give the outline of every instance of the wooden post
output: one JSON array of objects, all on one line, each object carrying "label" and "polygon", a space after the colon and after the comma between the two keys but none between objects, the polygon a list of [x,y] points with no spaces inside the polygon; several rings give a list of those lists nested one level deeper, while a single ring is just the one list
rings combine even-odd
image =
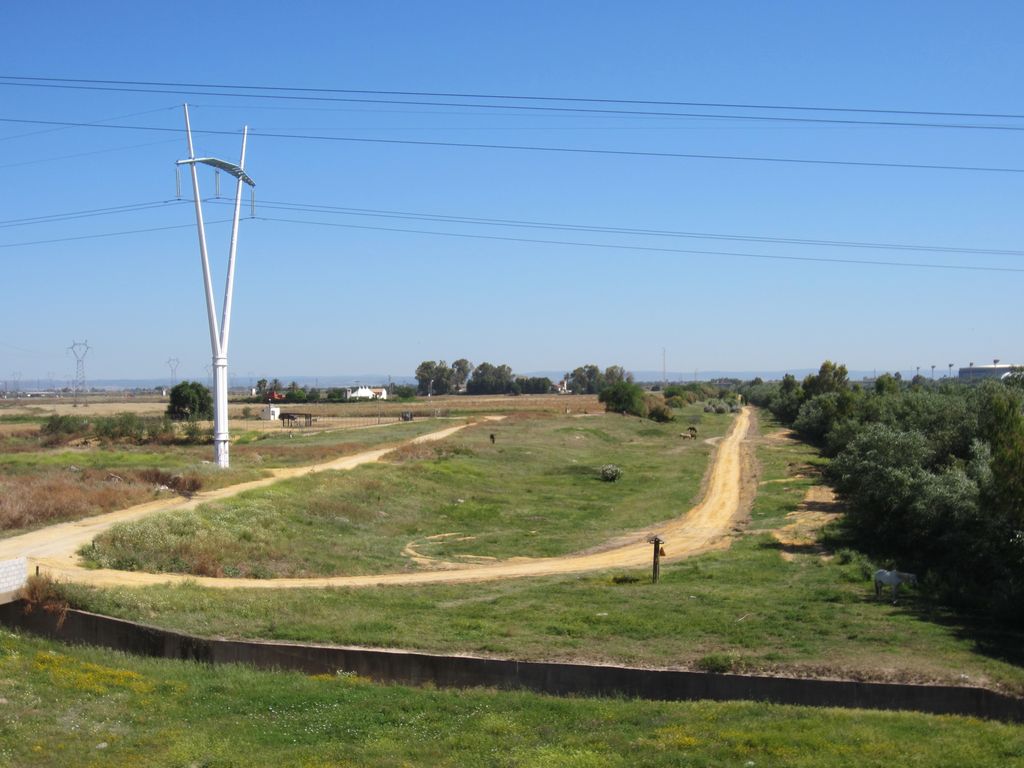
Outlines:
[{"label": "wooden post", "polygon": [[665,542],[658,537],[654,536],[648,540],[653,544],[652,583],[658,583],[660,576],[660,564],[661,548],[664,543]]}]

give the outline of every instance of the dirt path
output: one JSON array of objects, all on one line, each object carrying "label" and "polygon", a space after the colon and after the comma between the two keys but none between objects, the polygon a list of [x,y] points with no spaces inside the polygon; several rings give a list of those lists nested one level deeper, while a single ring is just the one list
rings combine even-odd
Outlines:
[{"label": "dirt path", "polygon": [[[669,561],[725,545],[732,520],[740,512],[741,480],[741,447],[752,419],[749,408],[742,409],[727,436],[719,443],[703,501],[683,516],[620,539],[599,550],[555,558],[516,558],[485,565],[471,565],[464,568],[361,576],[261,579],[219,578],[87,569],[78,565],[77,549],[114,523],[142,517],[158,509],[188,509],[206,501],[223,498],[248,489],[266,486],[280,479],[324,469],[344,469],[377,460],[390,449],[369,451],[315,467],[283,470],[271,478],[213,491],[182,504],[154,503],[87,520],[52,527],[0,542],[0,558],[28,556],[32,565],[58,578],[102,586],[136,586],[188,582],[216,588],[270,588],[352,587],[474,582],[500,579],[567,574],[614,568],[632,568],[649,566],[652,553],[645,537],[654,532],[664,540]],[[456,427],[416,438],[416,442],[441,439],[462,428]]]},{"label": "dirt path", "polygon": [[[0,540],[0,560],[27,557],[35,564],[56,570],[65,568],[68,562],[77,562],[76,550],[115,524],[140,519],[158,511],[191,510],[204,503],[230,497],[248,490],[269,486],[281,480],[328,470],[348,470],[363,464],[377,461],[395,446],[369,450],[315,465],[270,469],[268,477],[196,494],[186,501],[176,496],[149,502],[113,512],[47,527],[24,534]],[[468,424],[462,424],[413,438],[410,443],[430,442],[443,439],[465,428]],[[72,569],[89,573],[88,569]]]}]

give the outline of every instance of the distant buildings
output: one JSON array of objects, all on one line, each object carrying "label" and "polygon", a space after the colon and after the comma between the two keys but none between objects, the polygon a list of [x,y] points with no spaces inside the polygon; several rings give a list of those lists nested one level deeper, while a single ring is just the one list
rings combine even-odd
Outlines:
[{"label": "distant buildings", "polygon": [[1003,379],[1011,373],[1022,368],[1020,364],[993,364],[989,365],[974,365],[959,368],[959,373],[958,378],[960,382],[967,383],[989,379]]},{"label": "distant buildings", "polygon": [[374,387],[360,386],[355,389],[349,391],[348,399],[365,399],[370,400],[374,399],[387,400],[387,389],[382,387]]}]

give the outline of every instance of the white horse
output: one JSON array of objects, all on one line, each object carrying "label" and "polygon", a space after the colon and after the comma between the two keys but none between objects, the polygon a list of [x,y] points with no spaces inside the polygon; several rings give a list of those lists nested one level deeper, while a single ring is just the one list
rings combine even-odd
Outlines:
[{"label": "white horse", "polygon": [[874,573],[874,583],[876,598],[880,597],[882,592],[883,586],[892,586],[893,605],[897,599],[899,588],[902,584],[906,583],[916,587],[918,578],[915,574],[903,572],[880,569]]}]

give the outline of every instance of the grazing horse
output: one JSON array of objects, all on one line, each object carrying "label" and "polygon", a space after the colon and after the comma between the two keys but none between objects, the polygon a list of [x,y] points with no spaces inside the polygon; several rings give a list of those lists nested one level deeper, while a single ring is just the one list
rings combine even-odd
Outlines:
[{"label": "grazing horse", "polygon": [[911,573],[901,572],[895,570],[891,571],[880,569],[874,573],[874,583],[876,598],[880,597],[882,592],[883,586],[892,586],[893,605],[897,599],[899,587],[905,583],[915,586],[917,585],[917,576]]}]

